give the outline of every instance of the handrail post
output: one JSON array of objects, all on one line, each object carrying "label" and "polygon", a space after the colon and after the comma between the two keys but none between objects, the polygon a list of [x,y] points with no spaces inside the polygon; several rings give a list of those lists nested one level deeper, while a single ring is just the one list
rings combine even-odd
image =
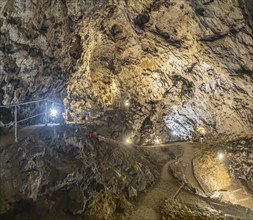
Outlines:
[{"label": "handrail post", "polygon": [[49,125],[48,124],[48,101],[46,98],[45,103],[45,126]]},{"label": "handrail post", "polygon": [[66,125],[68,121],[68,110],[66,106],[65,111],[65,118],[64,118]]},{"label": "handrail post", "polygon": [[17,131],[17,107],[15,104],[14,117],[14,122],[15,136],[15,142],[17,143],[18,142]]},{"label": "handrail post", "polygon": [[77,114],[75,109],[74,111],[74,120],[75,126],[77,123]]}]

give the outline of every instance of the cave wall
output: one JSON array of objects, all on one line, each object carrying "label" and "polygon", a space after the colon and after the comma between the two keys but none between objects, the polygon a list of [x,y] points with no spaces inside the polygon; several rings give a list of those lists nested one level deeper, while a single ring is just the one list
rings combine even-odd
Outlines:
[{"label": "cave wall", "polygon": [[65,92],[64,88],[68,79],[68,75],[73,72],[73,67],[78,56],[78,51],[83,49],[78,46],[78,36],[73,31],[69,18],[65,16],[67,8],[61,1],[20,1],[6,0],[0,2],[0,55],[1,59],[0,72],[0,104],[6,104],[48,97],[52,97],[63,98]]},{"label": "cave wall", "polygon": [[[1,148],[0,157],[0,219],[61,219],[65,220],[76,219],[123,219],[131,209],[131,201],[135,200],[140,192],[144,191],[158,180],[158,172],[153,156],[149,154],[146,150],[133,147],[127,147],[116,142],[113,143],[100,141],[94,138],[89,138],[89,131],[92,128],[81,128],[60,126],[56,129],[51,127],[35,132],[32,137],[28,137],[20,141],[5,148]],[[143,158],[144,153],[149,159]]]},{"label": "cave wall", "polygon": [[253,106],[252,73],[253,69],[252,13],[253,2],[246,0],[230,0],[226,1],[210,0],[172,0],[168,1],[160,0],[135,1],[115,0],[91,1],[87,0],[45,1],[23,1],[7,0],[1,2],[1,51],[0,100],[3,104],[22,100],[48,96],[61,99],[67,105],[76,110],[80,119],[87,108],[111,108],[126,100],[130,100],[130,107],[125,110],[127,118],[127,127],[131,136],[142,143],[150,142],[157,136],[164,141],[172,138],[173,134],[179,137],[185,137],[190,130],[195,130],[198,124],[203,124],[206,129],[207,137],[213,140],[220,138],[226,140],[252,135],[253,125]]}]

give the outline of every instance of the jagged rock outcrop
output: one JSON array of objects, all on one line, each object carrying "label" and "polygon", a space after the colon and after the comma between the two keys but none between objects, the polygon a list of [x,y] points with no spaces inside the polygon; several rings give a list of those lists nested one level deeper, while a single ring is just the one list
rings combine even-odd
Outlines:
[{"label": "jagged rock outcrop", "polygon": [[243,139],[227,144],[228,151],[229,165],[229,169],[231,174],[234,178],[239,179],[252,193],[253,191],[253,140],[251,139]]},{"label": "jagged rock outcrop", "polygon": [[64,87],[66,84],[69,74],[72,72],[76,62],[82,50],[80,43],[80,36],[73,33],[72,27],[66,14],[67,7],[60,1],[21,1],[5,0],[0,3],[1,18],[0,19],[0,56],[2,61],[0,67],[0,82],[1,88],[0,92],[1,104],[5,104],[19,102],[26,100],[37,99],[43,97],[50,97],[61,98],[65,92]]},{"label": "jagged rock outcrop", "polygon": [[207,204],[206,203],[204,207],[203,204],[199,205],[195,205],[191,204],[183,203],[177,200],[167,199],[161,206],[161,215],[162,219],[166,220],[183,219],[188,219],[211,220],[215,219],[219,220],[224,219],[237,219],[235,218],[227,217],[219,211],[215,210],[212,206],[207,208]]},{"label": "jagged rock outcrop", "polygon": [[152,185],[157,181],[158,173],[152,161],[152,156],[146,159],[149,153],[135,147],[127,147],[114,143],[99,142],[95,139],[90,139],[88,129],[58,127],[43,129],[37,132],[31,137],[26,138],[18,143],[9,146],[0,150],[0,219],[79,219],[79,217],[84,217],[88,219],[120,219],[126,217],[130,211],[132,206],[130,202],[136,199],[139,193],[145,191],[147,187]]},{"label": "jagged rock outcrop", "polygon": [[233,180],[231,177],[226,163],[224,163],[225,158],[225,154],[224,157],[224,161],[223,159],[219,159],[219,150],[209,150],[202,155],[201,156],[194,159],[193,164],[196,176],[198,177],[207,193],[212,193],[212,192],[224,189],[229,186],[232,185]]},{"label": "jagged rock outcrop", "polygon": [[49,96],[55,99],[65,100],[66,105],[76,110],[80,119],[87,108],[96,109],[114,107],[129,99],[130,106],[127,112],[128,131],[135,140],[143,143],[150,142],[157,136],[164,141],[170,139],[173,131],[179,136],[184,137],[200,123],[205,126],[207,135],[214,140],[218,138],[231,139],[252,135],[253,126],[252,55],[253,46],[252,33],[252,2],[248,0],[230,0],[221,2],[216,0],[181,0],[159,1],[151,0],[145,1],[105,0],[101,1],[65,0],[30,1],[5,0],[0,3],[1,12],[0,19],[0,54],[2,62],[0,66],[0,100],[2,104]]},{"label": "jagged rock outcrop", "polygon": [[253,186],[252,164],[253,166],[252,143],[252,139],[240,139],[235,141],[215,144],[212,148],[206,150],[201,154],[194,158],[193,162],[193,166],[195,174],[198,180],[207,194],[214,198],[222,200],[224,202],[230,202],[234,204],[238,204],[248,208],[252,209],[253,202],[252,198]]},{"label": "jagged rock outcrop", "polygon": [[[201,180],[205,186],[207,190],[211,191],[218,190],[225,188],[230,185],[233,181],[238,180],[246,186],[251,193],[253,189],[253,170],[252,168],[253,164],[252,143],[252,139],[240,139],[232,142],[222,143],[217,144],[212,150],[208,150],[203,154],[199,157],[195,158],[194,162],[194,166],[196,174]],[[224,154],[223,155],[223,159],[219,158],[220,153]]]}]

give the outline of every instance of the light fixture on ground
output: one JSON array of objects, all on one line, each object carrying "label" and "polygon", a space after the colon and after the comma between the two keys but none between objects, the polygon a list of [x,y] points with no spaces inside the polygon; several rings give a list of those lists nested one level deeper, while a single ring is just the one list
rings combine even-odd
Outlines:
[{"label": "light fixture on ground", "polygon": [[160,141],[157,137],[154,141],[155,144],[160,144]]},{"label": "light fixture on ground", "polygon": [[52,117],[56,117],[58,115],[58,111],[54,108],[50,109],[50,116]]},{"label": "light fixture on ground", "polygon": [[125,142],[128,144],[131,144],[132,142],[133,141],[129,138],[126,138]]},{"label": "light fixture on ground", "polygon": [[223,161],[225,158],[225,153],[223,152],[218,152],[218,155],[217,156],[220,161]]},{"label": "light fixture on ground", "polygon": [[197,128],[197,132],[200,134],[204,135],[206,132],[206,131],[203,125],[198,125]]},{"label": "light fixture on ground", "polygon": [[131,106],[130,105],[130,101],[129,100],[125,100],[124,106],[125,105],[127,107]]},{"label": "light fixture on ground", "polygon": [[174,136],[178,135],[177,134],[177,132],[176,131],[172,131],[171,135],[172,134]]}]

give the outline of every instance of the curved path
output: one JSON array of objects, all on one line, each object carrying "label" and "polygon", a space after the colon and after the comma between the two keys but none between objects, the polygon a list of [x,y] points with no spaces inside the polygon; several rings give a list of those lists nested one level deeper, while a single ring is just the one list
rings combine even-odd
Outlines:
[{"label": "curved path", "polygon": [[180,186],[180,185],[172,176],[168,171],[169,165],[169,164],[173,162],[167,162],[163,167],[161,172],[161,176],[159,182],[147,193],[142,196],[136,207],[136,209],[132,214],[130,218],[130,220],[158,220],[159,218],[158,212],[160,203],[163,200],[172,196],[176,193]]}]

